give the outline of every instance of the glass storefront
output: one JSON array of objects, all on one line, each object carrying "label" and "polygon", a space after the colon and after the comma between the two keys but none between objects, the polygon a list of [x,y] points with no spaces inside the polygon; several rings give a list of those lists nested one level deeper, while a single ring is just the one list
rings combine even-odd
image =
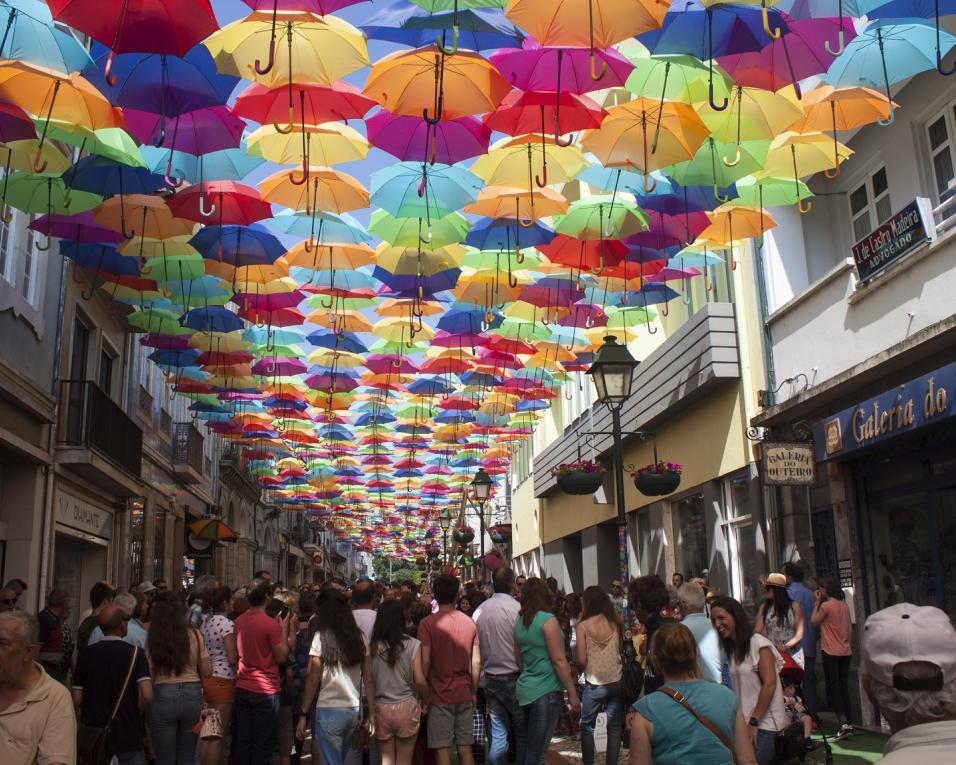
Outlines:
[{"label": "glass storefront", "polygon": [[708,569],[708,542],[703,493],[698,492],[680,499],[674,503],[677,519],[677,561],[678,569],[687,579],[702,576],[705,569]]},{"label": "glass storefront", "polygon": [[129,501],[130,525],[130,582],[136,584],[143,581],[144,522],[145,504],[144,498],[134,498]]}]

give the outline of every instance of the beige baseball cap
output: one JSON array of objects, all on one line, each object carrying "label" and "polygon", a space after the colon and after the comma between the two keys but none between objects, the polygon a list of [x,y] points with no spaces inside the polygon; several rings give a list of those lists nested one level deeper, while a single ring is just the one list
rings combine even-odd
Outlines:
[{"label": "beige baseball cap", "polygon": [[[947,614],[935,607],[901,603],[871,614],[864,625],[862,669],[871,677],[899,690],[938,690],[956,678],[956,632]],[[915,681],[896,676],[894,671],[898,665],[915,661],[926,662],[936,665],[940,670],[940,677],[920,681]]]}]

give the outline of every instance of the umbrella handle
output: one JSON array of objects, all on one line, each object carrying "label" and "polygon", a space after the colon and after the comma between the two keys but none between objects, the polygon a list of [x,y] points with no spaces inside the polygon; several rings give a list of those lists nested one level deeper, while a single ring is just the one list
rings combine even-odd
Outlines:
[{"label": "umbrella handle", "polygon": [[273,127],[276,132],[283,135],[287,135],[293,132],[295,128],[294,119],[294,108],[291,104],[288,109],[288,126],[280,126],[277,122],[273,121]]},{"label": "umbrella handle", "polygon": [[268,58],[265,66],[263,67],[259,59],[256,59],[254,66],[255,72],[260,75],[268,74],[272,69],[275,63],[276,43],[274,35],[270,41],[269,47]]},{"label": "umbrella handle", "polygon": [[657,185],[657,180],[645,169],[643,181],[644,189],[647,194],[653,193]]},{"label": "umbrella handle", "polygon": [[812,201],[808,199],[797,199],[797,208],[801,214],[805,214],[809,212],[812,208]]},{"label": "umbrella handle", "polygon": [[430,225],[429,225],[424,236],[422,234],[420,230],[419,235],[419,241],[424,244],[432,243],[433,235],[432,231]]},{"label": "umbrella handle", "polygon": [[435,117],[429,117],[429,111],[427,107],[422,112],[424,121],[429,125],[436,126],[440,123],[443,110],[443,93],[440,92],[436,104],[436,113]]},{"label": "umbrella handle", "polygon": [[110,50],[104,69],[104,78],[109,87],[115,87],[118,81],[118,77],[112,76],[112,70],[115,59],[115,51]]},{"label": "umbrella handle", "polygon": [[52,242],[52,240],[49,234],[47,234],[47,240],[45,245],[41,245],[38,241],[34,243],[35,249],[45,252],[49,250]]},{"label": "umbrella handle", "polygon": [[723,164],[727,167],[734,167],[740,162],[741,158],[741,149],[739,143],[736,147],[736,153],[732,161],[726,157],[722,157]]},{"label": "umbrella handle", "polygon": [[509,286],[513,289],[517,288],[518,284],[517,278],[513,274],[509,269],[507,279]]},{"label": "umbrella handle", "polygon": [[517,220],[520,226],[527,228],[532,228],[535,224],[535,220],[533,217],[530,219],[526,219],[518,218]]},{"label": "umbrella handle", "polygon": [[574,141],[575,136],[570,133],[568,139],[560,139],[559,126],[556,119],[555,127],[554,142],[556,146],[563,147],[567,147],[572,145]]},{"label": "umbrella handle", "polygon": [[329,302],[327,304],[324,300],[320,300],[320,304],[323,308],[328,309],[332,309],[334,305],[334,299],[330,294],[329,298]]},{"label": "umbrella handle", "polygon": [[[895,119],[895,113],[893,105],[891,100],[888,101],[889,106],[888,117],[886,120],[878,119],[877,124],[884,127],[891,125]],[[956,71],[956,66],[954,66],[954,71]],[[953,72],[948,73],[952,74]]]},{"label": "umbrella handle", "polygon": [[540,176],[536,174],[535,177],[535,181],[536,185],[540,188],[545,188],[548,184],[548,170],[546,160],[542,168],[542,175]]},{"label": "umbrella handle", "polygon": [[712,110],[720,112],[727,109],[729,105],[729,98],[725,96],[721,105],[715,101],[715,93],[713,80],[711,71],[711,78],[709,82],[709,104]]},{"label": "umbrella handle", "polygon": [[715,182],[712,186],[712,192],[716,200],[721,203],[725,203],[729,200],[729,196],[720,194],[718,187]]},{"label": "umbrella handle", "polygon": [[[831,169],[824,169],[824,176],[829,180],[832,180],[836,178],[840,175],[841,170],[836,132],[834,132],[834,167]],[[832,101],[830,105],[834,105]]]},{"label": "umbrella handle", "polygon": [[199,212],[202,217],[212,217],[215,213],[218,206],[213,202],[208,210],[205,207],[204,203],[205,199],[203,194],[199,194]]},{"label": "umbrella handle", "polygon": [[42,145],[39,145],[32,164],[34,174],[35,173],[40,174],[44,173],[48,165],[48,161],[42,159],[41,152],[42,154]]},{"label": "umbrella handle", "polygon": [[314,236],[310,234],[309,239],[304,242],[304,248],[306,253],[312,253],[314,248]]},{"label": "umbrella handle", "polygon": [[605,76],[608,66],[607,61],[602,59],[599,71],[595,69],[595,62],[596,58],[594,49],[592,48],[589,55],[589,74],[592,81],[596,82],[601,80]]},{"label": "umbrella handle", "polygon": [[168,188],[175,189],[181,187],[185,179],[173,176],[167,173],[168,174],[164,174],[164,180]]},{"label": "umbrella handle", "polygon": [[842,25],[842,17],[841,15],[840,20],[841,27],[838,32],[838,41],[836,50],[832,49],[830,45],[830,41],[825,41],[824,46],[827,53],[834,57],[840,56],[845,51],[845,34]]},{"label": "umbrella handle", "polygon": [[781,28],[771,29],[770,26],[769,11],[766,5],[762,5],[761,11],[763,28],[765,34],[769,39],[774,40],[780,39],[782,32]]},{"label": "umbrella handle", "polygon": [[292,185],[299,186],[306,185],[309,179],[309,173],[308,158],[303,154],[303,159],[302,178],[298,179],[294,177],[295,171],[290,171],[289,176],[289,181]]},{"label": "umbrella handle", "polygon": [[445,48],[443,35],[437,35],[435,43],[438,49],[447,57],[452,57],[458,52],[459,42],[459,26],[456,22],[452,27],[452,43],[450,48]]}]

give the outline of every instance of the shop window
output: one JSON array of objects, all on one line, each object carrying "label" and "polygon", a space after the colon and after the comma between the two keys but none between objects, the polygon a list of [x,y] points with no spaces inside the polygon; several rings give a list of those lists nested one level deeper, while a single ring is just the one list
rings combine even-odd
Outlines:
[{"label": "shop window", "polygon": [[702,493],[695,493],[674,503],[678,524],[676,548],[678,555],[678,570],[682,572],[686,579],[703,576],[703,571],[708,568],[708,545],[706,528],[704,499]]},{"label": "shop window", "polygon": [[[956,122],[956,107],[948,107],[928,122],[926,127],[929,156],[929,161],[933,174],[936,202],[940,204],[948,200],[955,193],[951,185],[955,177],[953,152],[954,122]],[[949,217],[956,210],[956,206],[952,206],[942,213],[943,217]]]},{"label": "shop window", "polygon": [[858,241],[864,238],[879,225],[892,216],[892,210],[886,171],[882,166],[849,194],[854,240]]},{"label": "shop window", "polygon": [[145,502],[143,498],[134,498],[129,501],[130,524],[130,574],[129,579],[131,583],[137,584],[144,580],[143,563],[144,535],[144,524]]},{"label": "shop window", "polygon": [[757,550],[756,537],[752,514],[749,473],[744,473],[724,480],[724,489],[725,519],[723,523],[730,563],[731,586],[733,594],[749,612],[755,611],[761,590],[760,577],[762,573],[761,558]]}]

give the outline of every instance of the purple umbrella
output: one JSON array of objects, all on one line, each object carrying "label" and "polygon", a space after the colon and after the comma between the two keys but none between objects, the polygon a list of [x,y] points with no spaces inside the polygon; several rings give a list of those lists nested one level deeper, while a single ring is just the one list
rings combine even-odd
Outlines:
[{"label": "purple umbrella", "polygon": [[487,151],[491,132],[477,117],[467,117],[441,122],[433,126],[420,117],[397,115],[381,110],[366,120],[368,139],[370,144],[404,161],[425,161],[452,164],[483,154]]},{"label": "purple umbrella", "polygon": [[781,14],[789,30],[760,50],[718,57],[718,62],[734,79],[739,85],[776,91],[792,83],[800,94],[798,81],[827,71],[833,61],[833,57],[826,49],[828,42],[836,38],[838,33],[845,42],[852,40],[856,35],[852,17],[794,20],[785,14]]},{"label": "purple umbrella", "polygon": [[265,377],[282,376],[289,376],[301,374],[307,371],[307,367],[305,363],[297,358],[281,356],[279,357],[267,357],[259,359],[251,368],[253,374]]},{"label": "purple umbrella", "polygon": [[[612,49],[604,50],[593,50],[587,47],[543,47],[531,37],[524,39],[521,49],[502,49],[491,55],[489,60],[513,86],[526,91],[557,91],[580,94],[610,87],[622,87],[634,67],[623,55]],[[591,77],[591,55],[607,65],[607,71],[598,84]]]},{"label": "purple umbrella", "polygon": [[45,234],[49,237],[54,237],[84,243],[118,244],[125,240],[121,234],[109,228],[98,225],[93,222],[93,211],[89,211],[73,215],[43,215],[38,217],[29,225],[29,229]]},{"label": "purple umbrella", "polygon": [[131,134],[143,144],[151,144],[197,156],[211,152],[239,147],[245,122],[235,116],[227,106],[213,106],[178,115],[172,121],[172,128],[166,128],[166,135],[162,136],[165,120],[160,114],[129,109],[124,110],[126,124]]},{"label": "purple umbrella", "polygon": [[35,125],[27,113],[19,107],[11,103],[2,102],[0,106],[0,142],[7,143],[12,141],[32,139],[37,137]]}]

